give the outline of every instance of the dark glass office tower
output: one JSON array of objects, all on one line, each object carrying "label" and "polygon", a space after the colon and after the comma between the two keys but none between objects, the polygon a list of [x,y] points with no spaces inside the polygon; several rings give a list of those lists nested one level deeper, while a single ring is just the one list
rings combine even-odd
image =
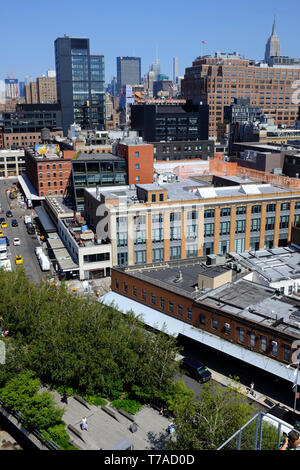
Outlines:
[{"label": "dark glass office tower", "polygon": [[74,122],[78,124],[84,129],[90,129],[95,128],[100,130],[104,129],[105,117],[104,56],[91,56],[90,52],[89,39],[71,38],[66,36],[62,38],[55,39],[55,51],[56,71],[57,89],[58,99],[61,103],[62,117],[62,125],[65,136],[71,124]]},{"label": "dark glass office tower", "polygon": [[128,85],[133,84],[141,84],[141,58],[137,57],[117,57],[117,80],[118,92],[122,86],[128,84]]}]

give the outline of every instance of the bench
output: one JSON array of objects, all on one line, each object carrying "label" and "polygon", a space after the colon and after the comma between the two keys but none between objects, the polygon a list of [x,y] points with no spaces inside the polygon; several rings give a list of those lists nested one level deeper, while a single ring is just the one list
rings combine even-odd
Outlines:
[{"label": "bench", "polygon": [[101,406],[101,409],[112,417],[117,421],[119,422],[119,420],[114,412],[105,406]]},{"label": "bench", "polygon": [[78,395],[74,395],[74,399],[76,400],[88,409],[90,410],[90,406],[88,404],[82,397]]},{"label": "bench", "polygon": [[84,442],[85,442],[82,436],[82,433],[72,425],[69,424],[67,427],[67,429],[68,429],[74,434],[78,437]]},{"label": "bench", "polygon": [[121,409],[119,409],[118,412],[122,415],[124,416],[132,422],[134,422],[134,416],[133,416],[125,411]]}]

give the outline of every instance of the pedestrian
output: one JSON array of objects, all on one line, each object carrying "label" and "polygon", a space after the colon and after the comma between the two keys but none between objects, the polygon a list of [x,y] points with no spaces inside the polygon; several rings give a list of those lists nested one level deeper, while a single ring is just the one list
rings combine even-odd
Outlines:
[{"label": "pedestrian", "polygon": [[252,381],[250,385],[250,394],[254,396],[255,396],[254,391],[254,387],[255,385],[253,381]]},{"label": "pedestrian", "polygon": [[68,396],[66,390],[63,394],[62,400],[61,401],[66,404],[68,404]]},{"label": "pedestrian", "polygon": [[288,435],[285,436],[284,440],[280,443],[280,447],[279,450],[300,450],[300,442],[299,433],[293,430],[291,431],[290,431]]},{"label": "pedestrian", "polygon": [[88,430],[88,425],[86,416],[82,419],[81,428],[83,430],[89,431]]}]

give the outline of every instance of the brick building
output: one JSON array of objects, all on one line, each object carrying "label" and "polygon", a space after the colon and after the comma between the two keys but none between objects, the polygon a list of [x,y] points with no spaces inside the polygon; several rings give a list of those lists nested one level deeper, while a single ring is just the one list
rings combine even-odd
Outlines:
[{"label": "brick building", "polygon": [[32,184],[36,191],[38,196],[42,197],[47,196],[53,196],[57,195],[64,196],[69,192],[71,181],[72,159],[74,155],[75,151],[65,151],[61,152],[57,150],[50,151],[46,154],[39,154],[36,147],[32,149],[25,148],[25,159],[26,175]]},{"label": "brick building", "polygon": [[128,139],[119,143],[117,147],[117,155],[123,157],[127,162],[128,184],[145,184],[153,182],[154,162],[154,158],[153,145],[142,142],[136,140],[132,140]]},{"label": "brick building", "polygon": [[218,121],[224,122],[224,106],[230,106],[235,98],[250,98],[250,105],[260,107],[263,113],[275,118],[275,124],[282,124],[293,127],[297,116],[297,105],[293,103],[293,82],[300,79],[300,69],[289,67],[269,67],[257,65],[252,61],[244,59],[236,53],[232,54],[222,54],[216,53],[214,57],[209,56],[199,57],[193,62],[192,66],[186,69],[184,78],[181,83],[182,96],[187,99],[200,100],[209,105],[209,137],[216,136]]},{"label": "brick building", "polygon": [[142,267],[113,268],[111,273],[112,279],[112,292],[107,295],[107,301],[115,301],[119,308],[125,312],[130,304],[135,314],[142,313],[144,322],[156,328],[164,326],[167,332],[180,333],[213,348],[287,380],[292,380],[293,370],[289,371],[285,366],[292,361],[292,353],[297,347],[294,342],[299,339],[300,328],[299,315],[300,300],[282,295],[276,290],[245,279],[245,272],[232,271],[227,261],[221,266],[208,266],[206,258],[196,258],[192,260],[146,265]]}]

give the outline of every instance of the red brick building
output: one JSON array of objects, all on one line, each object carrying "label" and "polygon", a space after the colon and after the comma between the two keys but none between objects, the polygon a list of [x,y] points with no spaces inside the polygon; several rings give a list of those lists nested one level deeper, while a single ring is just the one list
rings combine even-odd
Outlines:
[{"label": "red brick building", "polygon": [[153,182],[154,164],[154,152],[153,145],[140,142],[131,141],[129,142],[119,142],[117,149],[117,155],[126,159],[127,163],[128,177],[128,184],[148,184]]},{"label": "red brick building", "polygon": [[53,196],[58,195],[62,196],[66,194],[67,189],[71,183],[72,158],[74,157],[76,151],[67,151],[59,152],[59,154],[43,155],[37,155],[33,149],[25,149],[25,158],[26,174],[32,184],[37,192],[38,196]]}]

